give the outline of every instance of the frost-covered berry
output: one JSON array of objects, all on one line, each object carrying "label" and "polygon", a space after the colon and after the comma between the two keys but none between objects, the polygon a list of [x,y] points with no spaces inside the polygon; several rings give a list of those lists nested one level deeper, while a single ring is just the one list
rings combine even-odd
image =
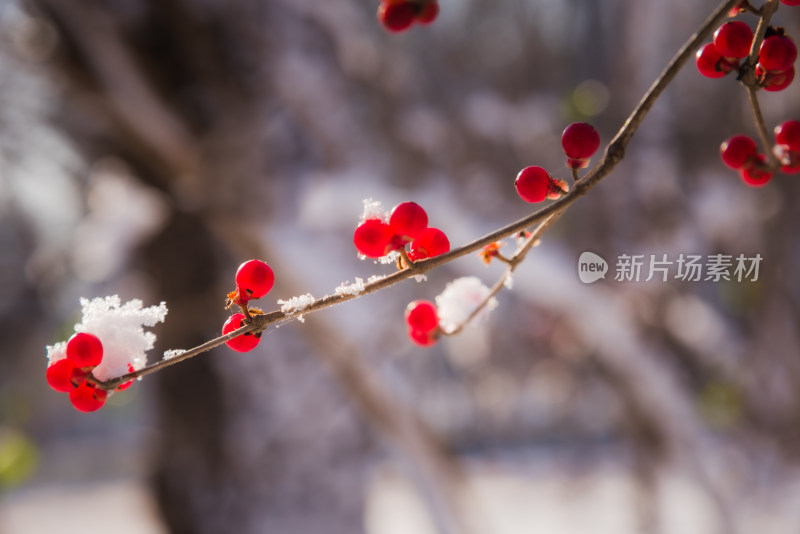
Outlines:
[{"label": "frost-covered berry", "polygon": [[394,248],[392,241],[394,234],[388,224],[378,219],[367,219],[358,226],[354,233],[354,244],[359,253],[366,257],[375,258],[379,258],[385,255]]},{"label": "frost-covered berry", "polygon": [[105,403],[108,396],[107,391],[98,388],[87,381],[84,381],[74,389],[68,393],[71,402],[76,409],[82,412],[93,412],[101,408]]},{"label": "frost-covered berry", "polygon": [[409,28],[414,21],[417,15],[417,6],[411,2],[386,0],[380,5],[377,12],[377,16],[382,25],[388,30],[392,32],[400,32]]},{"label": "frost-covered berry", "polygon": [[[260,335],[247,332],[227,341],[226,344],[233,350],[239,352],[246,352],[251,350],[257,346],[260,340]],[[236,313],[228,318],[224,324],[222,330],[222,336],[242,327],[242,322],[245,317],[242,313]]]},{"label": "frost-covered berry", "polygon": [[252,299],[257,299],[266,295],[272,288],[274,284],[274,274],[271,268],[264,261],[253,259],[240,264],[235,276],[235,281],[236,285],[239,290],[239,297],[242,302]]},{"label": "frost-covered berry", "polygon": [[793,40],[789,37],[781,34],[776,34],[765,38],[762,43],[759,52],[759,58],[758,63],[767,71],[784,71],[792,67],[797,57],[798,52]]},{"label": "frost-covered berry", "polygon": [[754,35],[752,29],[745,23],[741,21],[730,21],[723,24],[715,31],[713,39],[713,44],[722,56],[728,58],[740,59],[749,55]]},{"label": "frost-covered berry", "polygon": [[530,166],[521,170],[518,174],[515,180],[515,187],[520,197],[527,202],[532,203],[540,202],[546,199],[551,187],[551,177],[547,171],[541,167],[537,166]]},{"label": "frost-covered berry", "polygon": [[588,165],[589,159],[595,154],[599,147],[600,143],[599,134],[593,126],[584,122],[576,122],[567,126],[563,132],[561,140],[562,147],[568,159],[567,166],[572,169],[584,168]]},{"label": "frost-covered berry", "polygon": [[389,218],[389,226],[395,237],[403,243],[412,241],[416,238],[427,228],[428,222],[428,217],[426,211],[420,206],[413,202],[405,202],[398,205],[393,209]]},{"label": "frost-covered berry", "polygon": [[721,157],[724,163],[732,169],[740,169],[744,167],[750,159],[755,157],[757,153],[757,147],[755,142],[752,138],[742,135],[736,135],[723,142],[720,147]]},{"label": "frost-covered berry", "polygon": [[430,331],[438,327],[438,313],[434,303],[426,300],[417,300],[408,304],[405,313],[405,320],[409,330],[413,330]]},{"label": "frost-covered berry", "polygon": [[437,228],[429,227],[419,234],[419,236],[410,244],[408,254],[409,259],[415,261],[438,256],[447,252],[450,250],[450,243],[445,233]]},{"label": "frost-covered berry", "polygon": [[65,358],[50,364],[46,371],[46,379],[51,388],[56,391],[66,393],[71,391],[85,380],[86,373],[76,366],[69,360]]},{"label": "frost-covered berry", "polygon": [[761,187],[770,181],[775,173],[769,167],[765,154],[758,154],[754,157],[752,162],[740,170],[740,177],[746,184],[752,187]]},{"label": "frost-covered berry", "polygon": [[102,362],[103,354],[103,347],[102,343],[98,337],[92,334],[85,332],[78,332],[68,340],[66,348],[66,356],[76,367],[83,368],[94,368]]},{"label": "frost-covered berry", "polygon": [[702,75],[711,78],[719,78],[723,77],[728,73],[738,67],[737,62],[727,60],[720,54],[713,42],[705,45],[698,50],[696,54],[696,64],[699,71]]}]

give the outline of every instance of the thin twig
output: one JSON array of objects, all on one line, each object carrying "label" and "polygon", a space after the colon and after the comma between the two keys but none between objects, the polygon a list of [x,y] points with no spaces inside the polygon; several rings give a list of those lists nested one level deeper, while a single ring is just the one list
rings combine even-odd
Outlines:
[{"label": "thin twig", "polygon": [[780,166],[772,151],[769,133],[763,116],[758,98],[758,92],[760,85],[755,73],[755,67],[758,60],[760,48],[772,17],[778,8],[780,0],[767,0],[760,10],[760,18],[754,36],[749,55],[740,75],[740,79],[745,86],[750,106],[762,148],[768,159],[770,168],[775,169]]},{"label": "thin twig", "polygon": [[416,275],[423,274],[444,264],[477,251],[489,244],[506,238],[546,219],[551,225],[563,211],[608,175],[624,157],[627,145],[655,102],[683,66],[692,56],[701,43],[709,37],[716,26],[726,17],[729,10],[738,4],[739,0],[724,0],[680,49],[651,86],[606,148],[602,160],[562,198],[531,214],[469,243],[436,257],[415,262],[408,268],[383,277],[366,285],[363,291],[357,294],[342,294],[329,295],[316,300],[305,308],[286,313],[279,310],[254,317],[251,323],[166,360],[161,360],[130,373],[108,381],[95,381],[98,387],[105,389],[113,389],[122,384],[178,363],[216,347],[231,339],[247,332],[259,332],[272,325],[279,325],[293,320],[301,315],[305,315],[387,288]]}]

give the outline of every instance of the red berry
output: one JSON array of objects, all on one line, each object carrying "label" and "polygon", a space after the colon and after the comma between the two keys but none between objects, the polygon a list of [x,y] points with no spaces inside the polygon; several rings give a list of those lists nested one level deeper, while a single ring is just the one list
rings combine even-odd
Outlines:
[{"label": "red berry", "polygon": [[800,121],[794,120],[789,120],[774,128],[776,144],[787,145],[791,150],[800,151]]},{"label": "red berry", "polygon": [[75,334],[68,340],[66,348],[66,356],[76,367],[83,368],[91,368],[100,364],[103,356],[103,347],[99,338],[91,333],[80,332]]},{"label": "red berry", "polygon": [[411,2],[394,2],[386,1],[379,6],[377,13],[378,18],[384,27],[391,32],[400,32],[409,28],[417,15],[417,6]]},{"label": "red berry", "polygon": [[69,393],[69,397],[71,402],[76,409],[82,412],[92,412],[97,410],[103,406],[106,401],[108,395],[107,391],[98,388],[87,381],[84,381]]},{"label": "red berry", "polygon": [[576,122],[567,126],[563,132],[561,141],[563,149],[568,158],[568,166],[574,169],[586,167],[588,164],[588,158],[591,158],[599,148],[600,142],[599,134],[593,126],[584,122]]},{"label": "red berry", "polygon": [[[260,340],[260,335],[247,332],[227,341],[226,344],[233,350],[239,352],[246,352],[251,350],[256,347]],[[222,336],[242,327],[242,322],[245,317],[242,313],[236,313],[228,318],[224,324],[222,330]]]},{"label": "red berry", "polygon": [[800,0],[779,0],[785,5],[792,6],[796,6],[800,5]]},{"label": "red berry", "polygon": [[544,201],[551,189],[551,178],[547,171],[541,167],[537,166],[530,166],[521,170],[518,174],[515,181],[515,185],[517,192],[522,199],[530,203],[534,203]]},{"label": "red berry", "polygon": [[752,163],[740,170],[740,175],[743,181],[748,185],[752,187],[761,187],[770,181],[774,173],[768,166],[766,156],[762,154],[757,154]]},{"label": "red berry", "polygon": [[428,220],[428,216],[424,209],[414,202],[405,202],[398,205],[392,210],[389,221],[389,226],[394,235],[399,237],[402,243],[410,242],[422,233],[427,228]]},{"label": "red berry", "polygon": [[378,219],[368,219],[359,225],[356,229],[354,235],[354,244],[359,253],[367,257],[376,258],[380,258],[397,247],[392,242],[394,234],[389,225]]},{"label": "red berry", "polygon": [[409,259],[415,261],[434,257],[445,253],[450,250],[450,243],[445,233],[436,228],[428,227],[410,244],[408,255]]},{"label": "red berry", "polygon": [[75,366],[72,362],[65,358],[57,361],[48,366],[46,373],[46,379],[51,388],[59,392],[69,392],[76,388],[78,384],[82,383],[85,379],[86,374],[79,368]]},{"label": "red berry", "polygon": [[437,309],[434,303],[424,300],[417,300],[408,304],[405,313],[405,321],[410,331],[414,330],[426,332],[430,332],[438,327],[439,321]]},{"label": "red berry", "polygon": [[431,346],[435,344],[437,340],[437,336],[435,331],[427,331],[413,330],[409,329],[409,336],[412,341],[417,344],[421,346],[426,347]]},{"label": "red berry", "polygon": [[739,59],[749,55],[753,39],[753,32],[749,26],[745,23],[740,21],[730,21],[721,25],[714,33],[713,43],[717,50],[723,57]]},{"label": "red berry", "polygon": [[713,43],[708,43],[698,50],[696,54],[696,64],[699,71],[702,75],[711,78],[719,78],[723,77],[729,72],[738,66],[735,62],[731,62],[725,59],[718,51]]},{"label": "red berry", "polygon": [[426,3],[420,8],[416,18],[417,22],[418,22],[424,25],[433,22],[437,17],[439,13],[439,6],[437,1],[433,0]]},{"label": "red berry", "polygon": [[783,35],[771,35],[763,40],[759,53],[759,64],[767,71],[784,71],[792,67],[797,57],[797,49],[793,41],[790,37]]},{"label": "red berry", "polygon": [[740,169],[744,167],[750,159],[755,157],[757,153],[757,147],[755,142],[750,137],[742,135],[737,135],[728,139],[722,143],[720,149],[723,162],[732,169]]},{"label": "red berry", "polygon": [[239,297],[242,302],[252,299],[257,299],[262,297],[270,291],[274,283],[274,274],[271,268],[263,261],[253,259],[245,262],[240,265],[236,273],[235,278],[236,285],[239,290]]},{"label": "red berry", "polygon": [[782,91],[790,85],[795,76],[795,69],[793,66],[786,70],[782,71],[772,71],[764,72],[758,64],[756,70],[757,75],[763,76],[763,80],[762,85],[765,91],[773,92]]}]

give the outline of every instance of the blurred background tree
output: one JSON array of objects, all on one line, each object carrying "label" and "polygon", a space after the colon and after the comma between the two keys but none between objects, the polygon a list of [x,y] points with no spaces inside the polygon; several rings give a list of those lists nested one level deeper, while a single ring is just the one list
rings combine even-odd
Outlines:
[{"label": "blurred background tree", "polygon": [[[519,168],[536,163],[565,179],[559,132],[572,120],[589,120],[607,142],[677,48],[713,10],[715,2],[671,1],[442,0],[437,23],[399,35],[386,34],[375,20],[376,3],[350,0],[101,0],[6,0],[0,3],[0,178],[2,182],[0,369],[1,442],[15,468],[3,483],[18,492],[52,483],[127,477],[148,480],[167,531],[178,533],[391,532],[368,518],[369,496],[385,465],[393,465],[427,499],[439,530],[455,532],[452,497],[473,465],[522,469],[544,463],[573,481],[609,461],[627,475],[636,489],[625,510],[642,532],[678,532],[663,496],[676,475],[698,492],[718,532],[744,532],[766,520],[796,530],[800,407],[798,240],[798,180],[778,175],[766,189],[748,190],[718,159],[719,142],[735,133],[755,134],[744,93],[732,79],[705,80],[689,65],[655,106],[616,172],[569,211],[515,275],[514,291],[504,292],[490,322],[424,351],[410,345],[401,320],[407,301],[434,297],[453,277],[475,273],[490,285],[501,269],[466,258],[430,274],[425,284],[407,283],[267,333],[256,351],[241,356],[223,348],[148,378],[93,417],[75,413],[43,383],[44,344],[67,337],[80,295],[166,300],[171,313],[158,331],[159,349],[188,348],[216,335],[227,315],[222,306],[237,264],[250,257],[265,258],[276,271],[275,298],[329,292],[341,282],[387,269],[357,260],[350,241],[364,198],[419,201],[455,244],[464,243],[529,211],[510,187]],[[611,278],[587,287],[575,275],[577,256],[588,248],[612,262],[619,254],[762,254],[761,273],[756,283],[621,283]],[[768,127],[798,115],[798,91],[763,96]],[[796,17],[784,6],[776,17],[792,36],[800,35]]]}]

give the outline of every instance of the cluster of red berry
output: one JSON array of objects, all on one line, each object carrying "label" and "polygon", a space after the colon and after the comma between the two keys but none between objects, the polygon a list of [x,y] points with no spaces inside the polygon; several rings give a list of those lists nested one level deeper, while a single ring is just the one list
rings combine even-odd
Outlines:
[{"label": "cluster of red berry", "polygon": [[388,222],[378,217],[368,218],[359,224],[354,233],[354,244],[359,253],[369,258],[380,258],[396,250],[404,249],[408,243],[407,258],[412,261],[422,260],[443,254],[450,250],[450,243],[445,233],[437,228],[428,226],[428,216],[424,209],[414,202],[404,202],[394,207],[388,218]]},{"label": "cluster of red berry", "polygon": [[[713,41],[700,48],[696,54],[696,65],[701,74],[710,78],[720,78],[735,70],[745,83],[754,76],[759,88],[769,91],[780,91],[788,87],[794,79],[798,50],[792,38],[780,27],[768,27],[758,50],[757,62],[753,73],[751,63],[740,61],[749,56],[754,45],[754,32],[745,22],[734,20],[723,23],[714,33]],[[732,169],[738,170],[741,178],[748,186],[761,187],[770,181],[778,169],[785,173],[798,173],[800,169],[798,121],[787,121],[775,128],[775,143],[772,147],[773,159],[760,152],[755,141],[747,135],[736,135],[724,141],[720,149],[723,162]],[[731,12],[731,17],[748,10],[749,3],[744,1]],[[780,0],[783,4],[793,6],[800,5],[800,0]]]},{"label": "cluster of red berry", "polygon": [[[236,289],[228,295],[229,306],[235,304],[246,308],[248,301],[265,296],[272,288],[274,284],[274,272],[264,261],[253,259],[240,264],[235,276]],[[247,332],[225,342],[231,349],[238,352],[246,352],[252,350],[260,341],[261,333]],[[227,319],[222,328],[222,334],[225,335],[242,327],[246,317],[244,313],[238,312]]]},{"label": "cluster of red berry", "polygon": [[[575,122],[566,127],[562,134],[562,147],[567,157],[567,166],[574,171],[588,166],[590,159],[598,150],[600,143],[599,134],[593,126],[584,122]],[[537,166],[529,166],[520,171],[515,180],[515,187],[519,196],[527,202],[534,203],[540,202],[546,199],[558,199],[569,190],[565,181],[553,178],[544,168]]]},{"label": "cluster of red berry", "polygon": [[378,19],[385,28],[392,32],[399,32],[409,29],[415,22],[425,25],[434,21],[438,15],[439,11],[438,1],[434,0],[382,0],[377,12]]},{"label": "cluster of red berry", "polygon": [[434,303],[426,300],[417,300],[408,304],[405,313],[405,321],[408,328],[408,332],[410,339],[418,345],[427,347],[435,344],[441,332],[437,307]]},{"label": "cluster of red berry", "polygon": [[[743,135],[736,135],[721,143],[721,156],[724,163],[731,168],[739,171],[743,181],[749,185],[755,187],[764,185],[773,177],[774,172],[769,165],[766,155],[758,152],[756,142],[750,137]],[[800,172],[800,121],[789,120],[774,128],[775,142],[773,146],[773,153],[781,164],[781,171],[787,174],[792,174]]]},{"label": "cluster of red berry", "polygon": [[[743,21],[727,21],[715,31],[713,41],[700,48],[696,55],[696,62],[699,72],[708,78],[720,78],[735,70],[739,71],[742,67],[740,60],[749,56],[754,36],[752,29]],[[797,58],[797,49],[793,40],[785,34],[783,28],[769,27],[759,48],[758,61],[755,67],[755,72],[759,85],[767,91],[781,91],[790,85],[795,75],[794,63]]]},{"label": "cluster of red berry", "polygon": [[[103,345],[99,338],[91,333],[80,332],[75,334],[66,343],[66,357],[56,361],[49,365],[46,372],[46,379],[51,388],[59,392],[68,393],[72,405],[78,410],[84,412],[94,412],[104,405],[108,396],[108,391],[99,388],[89,380],[92,370],[102,362],[103,356]],[[128,382],[116,388],[122,390],[130,386],[132,382]],[[131,365],[128,371],[134,371]]]}]

